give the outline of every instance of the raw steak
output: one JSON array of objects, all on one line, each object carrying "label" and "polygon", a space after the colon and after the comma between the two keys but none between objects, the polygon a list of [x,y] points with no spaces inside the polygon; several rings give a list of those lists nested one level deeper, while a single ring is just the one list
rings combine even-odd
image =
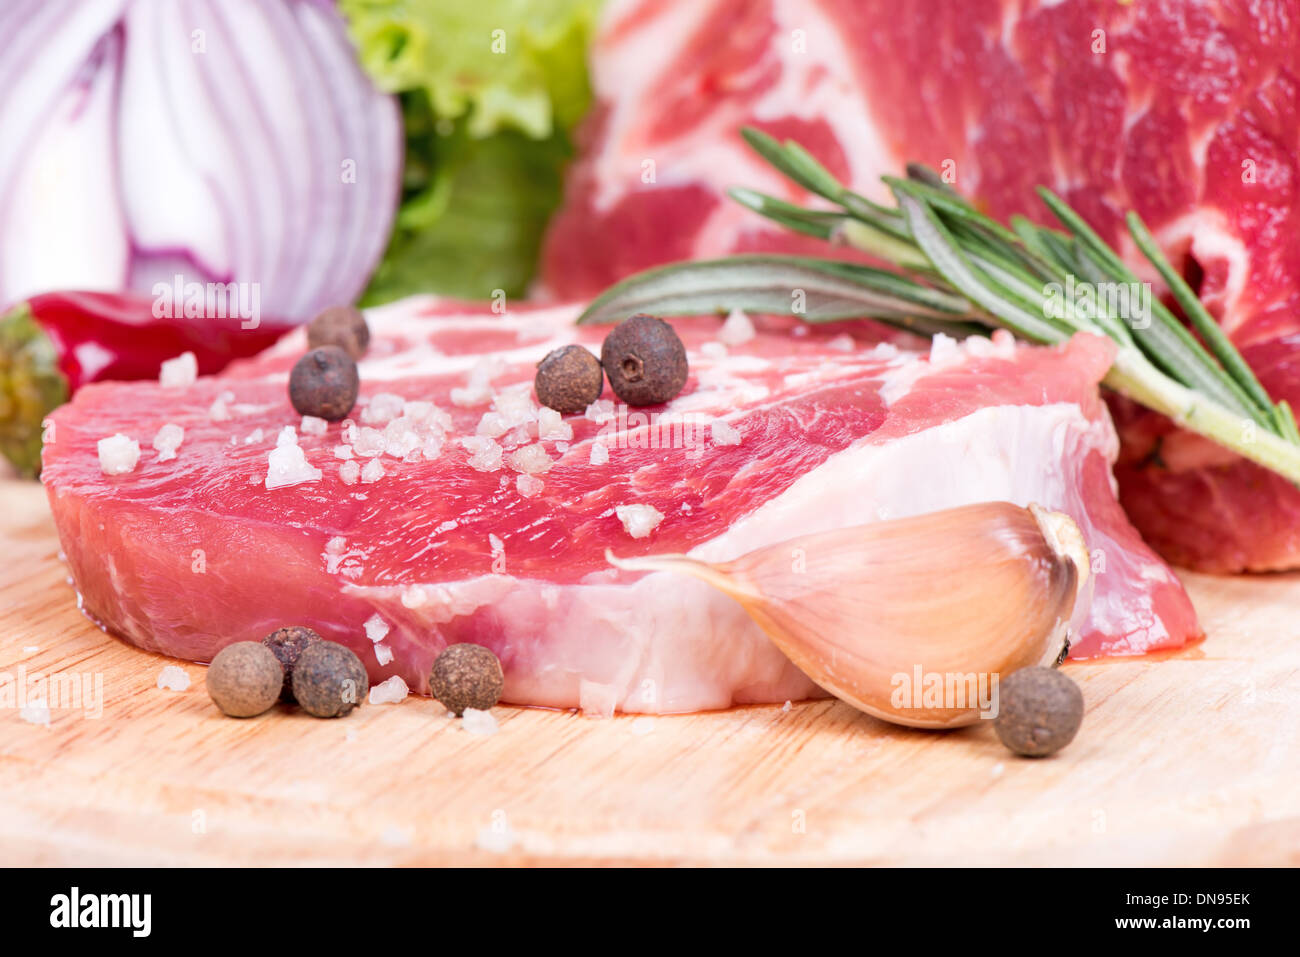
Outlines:
[{"label": "raw steak", "polygon": [[[938,342],[930,356],[857,343],[842,329],[793,328],[787,320],[759,320],[756,334],[737,318],[721,346],[717,318],[676,322],[691,354],[691,379],[655,429],[624,407],[610,423],[601,408],[557,423],[538,419],[530,395],[535,365],[551,348],[576,340],[597,348],[605,330],[574,328],[575,306],[516,311],[504,316],[418,299],[372,313],[375,341],[361,367],[363,397],[354,421],[295,435],[312,482],[267,488],[269,455],[293,457],[292,441],[275,452],[282,430],[300,424],[286,398],[287,371],[305,346],[300,331],[265,355],[183,388],[149,383],[90,385],[54,415],[42,476],[84,610],[111,631],[145,648],[205,661],[228,642],[259,638],[283,623],[306,624],[359,650],[376,680],[395,674],[424,691],[432,659],[450,641],[489,645],[504,662],[507,701],[599,711],[681,711],[795,699],[818,693],[731,600],[692,579],[616,572],[603,560],[606,547],[626,555],[689,550],[718,560],[812,531],[988,500],[1034,501],[1076,516],[1094,553],[1096,600],[1081,610],[1078,654],[1127,653],[1182,644],[1197,628],[1181,585],[1130,528],[1114,497],[1109,469],[1118,444],[1095,385],[1109,363],[1109,345],[1083,336],[1059,351],[1015,345],[1009,339]],[[111,477],[102,472],[95,443],[120,431],[145,449],[134,471]],[[149,450],[153,436],[168,422],[185,428],[174,460]],[[476,433],[504,434],[502,447]],[[344,443],[356,458],[335,457]]]},{"label": "raw steak", "polygon": [[[823,244],[781,233],[724,197],[725,187],[742,184],[794,199],[803,198],[744,146],[736,132],[744,123],[802,142],[836,174],[872,198],[887,199],[877,177],[915,159],[955,175],[955,185],[1000,218],[1018,211],[1042,217],[1033,187],[1052,184],[1112,242],[1122,241],[1122,212],[1137,209],[1176,264],[1180,262],[1275,399],[1300,400],[1300,233],[1296,220],[1300,170],[1300,21],[1294,4],[1160,0],[1136,2],[968,0],[669,0],[620,0],[608,6],[593,63],[598,106],[584,132],[584,155],[571,177],[568,202],[552,226],[546,250],[544,284],[560,296],[589,295],[635,269],[671,260],[765,249],[807,251]],[[1124,452],[1116,470],[1124,506],[1150,542],[1176,562],[1211,570],[1291,568],[1300,565],[1300,492],[1286,481],[1148,413],[1118,410]]]}]

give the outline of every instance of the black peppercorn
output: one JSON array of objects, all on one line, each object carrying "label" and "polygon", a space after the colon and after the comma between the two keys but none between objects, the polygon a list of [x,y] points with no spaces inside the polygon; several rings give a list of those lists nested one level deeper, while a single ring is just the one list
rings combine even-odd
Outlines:
[{"label": "black peppercorn", "polygon": [[244,641],[225,646],[213,659],[206,674],[206,685],[209,696],[222,712],[233,717],[252,717],[263,713],[275,704],[284,682],[284,672],[276,656],[267,648],[258,642]]},{"label": "black peppercorn", "polygon": [[622,322],[609,333],[602,346],[601,363],[613,391],[621,400],[631,406],[645,406],[666,403],[679,394],[686,382],[689,370],[685,347],[671,326],[663,320],[639,313]]},{"label": "black peppercorn", "polygon": [[579,345],[571,344],[552,351],[538,365],[534,383],[538,400],[542,405],[566,415],[581,413],[599,398],[603,388],[603,371],[599,360],[587,349]]},{"label": "black peppercorn", "polygon": [[1038,666],[1018,670],[1001,682],[998,691],[998,714],[994,721],[994,728],[1001,742],[1013,752],[1024,756],[1037,757],[1052,754],[1066,745],[1075,737],[1083,716],[1083,696],[1077,684],[1064,674],[1052,668]]},{"label": "black peppercorn", "polygon": [[342,348],[355,360],[359,360],[368,348],[370,333],[367,323],[361,311],[351,306],[333,306],[324,310],[309,323],[306,330],[309,349],[325,346],[336,346]]},{"label": "black peppercorn", "polygon": [[300,414],[313,416],[330,421],[337,421],[347,417],[355,404],[359,389],[359,377],[355,361],[339,346],[324,346],[313,349],[300,358],[293,368],[289,380],[289,396],[294,409]]},{"label": "black peppercorn", "polygon": [[262,639],[262,643],[274,654],[282,667],[284,675],[283,687],[280,696],[282,701],[292,704],[296,702],[292,690],[292,678],[294,666],[302,652],[308,645],[322,640],[321,636],[312,629],[300,626],[287,626],[276,630]]},{"label": "black peppercorn", "polygon": [[308,645],[299,655],[294,667],[291,689],[301,708],[316,717],[328,718],[346,715],[363,700],[369,689],[367,673],[359,657],[348,648],[338,643],[323,640]]},{"label": "black peppercorn", "polygon": [[467,709],[488,710],[498,702],[504,686],[503,672],[499,660],[490,650],[480,645],[461,643],[448,646],[438,657],[433,666],[430,682],[431,695],[458,717]]}]

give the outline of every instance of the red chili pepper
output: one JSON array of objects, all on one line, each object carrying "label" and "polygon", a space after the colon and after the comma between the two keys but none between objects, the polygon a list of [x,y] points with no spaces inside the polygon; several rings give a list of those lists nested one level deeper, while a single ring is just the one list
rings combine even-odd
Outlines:
[{"label": "red chili pepper", "polygon": [[23,473],[34,475],[39,469],[41,425],[46,415],[89,381],[156,378],[162,362],[188,351],[194,353],[200,374],[218,373],[233,359],[254,355],[265,349],[292,327],[281,323],[253,322],[234,317],[156,315],[156,299],[136,293],[54,292],[35,296],[0,317],[0,452]]}]

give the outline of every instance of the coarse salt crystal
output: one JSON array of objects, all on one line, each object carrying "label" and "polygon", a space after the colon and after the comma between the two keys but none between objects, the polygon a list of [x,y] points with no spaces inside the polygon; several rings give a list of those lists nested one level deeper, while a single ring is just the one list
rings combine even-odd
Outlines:
[{"label": "coarse salt crystal", "polygon": [[856,347],[856,342],[851,335],[845,333],[836,336],[826,342],[826,347],[833,350],[849,353],[854,351]]},{"label": "coarse salt crystal", "polygon": [[587,406],[584,414],[586,418],[598,424],[602,424],[613,419],[615,412],[615,403],[611,400],[599,399]]},{"label": "coarse salt crystal", "polygon": [[437,459],[441,454],[443,442],[440,436],[433,435],[426,437],[421,448],[421,455],[427,460],[431,461]]},{"label": "coarse salt crystal", "polygon": [[617,506],[615,510],[618,518],[629,535],[634,538],[647,538],[656,526],[662,522],[664,515],[657,509],[651,505],[638,504]]},{"label": "coarse salt crystal", "polygon": [[462,717],[462,729],[472,734],[487,736],[494,734],[498,731],[497,721],[490,711],[471,708],[465,708]]},{"label": "coarse salt crystal", "polygon": [[478,423],[475,430],[477,435],[492,438],[498,438],[506,434],[512,427],[501,414],[495,411],[488,411],[483,414]]},{"label": "coarse salt crystal", "polygon": [[183,442],[184,436],[184,431],[182,427],[171,422],[161,427],[153,439],[152,447],[159,453],[159,461],[167,461],[177,457],[177,450]]},{"label": "coarse salt crystal", "polygon": [[328,423],[325,419],[304,414],[299,427],[302,433],[308,435],[325,435],[328,429]]},{"label": "coarse salt crystal", "polygon": [[229,403],[233,401],[235,397],[233,392],[228,391],[224,391],[213,402],[209,408],[209,416],[212,421],[217,422],[228,421],[231,417]]},{"label": "coarse salt crystal", "polygon": [[371,397],[361,412],[361,422],[370,425],[385,425],[393,419],[402,414],[405,403],[403,397],[390,393],[378,393]]},{"label": "coarse salt crystal", "polygon": [[537,415],[538,423],[538,440],[567,441],[573,438],[573,431],[572,426],[565,422],[561,413],[553,409],[545,407],[539,410]]},{"label": "coarse salt crystal", "polygon": [[555,449],[559,454],[563,455],[569,451],[570,443],[566,441],[560,441],[555,443]]},{"label": "coarse salt crystal", "polygon": [[271,489],[319,481],[323,473],[308,462],[302,449],[295,444],[283,444],[276,447],[268,454],[268,471],[264,483],[267,490]]},{"label": "coarse salt crystal", "polygon": [[502,467],[503,451],[500,445],[489,438],[476,436],[460,439],[461,444],[470,454],[468,461],[469,466],[477,471],[488,472],[497,471]]},{"label": "coarse salt crystal", "polygon": [[262,441],[264,438],[264,432],[261,428],[257,428],[247,436],[244,438],[244,444],[253,444]]},{"label": "coarse salt crystal", "polygon": [[157,677],[156,682],[157,688],[161,690],[170,690],[178,692],[184,692],[190,687],[191,681],[187,673],[181,668],[174,665],[168,665],[163,668]]},{"label": "coarse salt crystal", "polygon": [[118,433],[97,442],[98,458],[102,472],[107,475],[124,475],[134,470],[139,459],[140,449],[138,441]]},{"label": "coarse salt crystal", "polygon": [[787,713],[792,710],[792,701],[788,700],[784,702],[782,708],[782,712]]},{"label": "coarse salt crystal", "polygon": [[716,418],[710,424],[712,442],[716,445],[723,446],[733,446],[741,444],[742,436],[739,430],[722,420]]},{"label": "coarse salt crystal", "polygon": [[391,421],[385,430],[385,454],[397,458],[404,458],[421,448],[422,440],[415,430],[414,423],[404,417],[400,417]]},{"label": "coarse salt crystal", "polygon": [[534,498],[544,490],[545,484],[542,480],[537,478],[533,475],[527,473],[523,473],[518,476],[516,480],[516,488],[519,493],[526,498]]},{"label": "coarse salt crystal", "polygon": [[513,470],[531,475],[544,474],[552,467],[553,461],[541,443],[535,443],[521,448],[511,453],[508,459],[509,467]]},{"label": "coarse salt crystal", "polygon": [[354,435],[351,441],[356,454],[363,457],[371,458],[382,454],[387,445],[387,439],[384,433],[377,429],[369,427],[361,427]]},{"label": "coarse salt crystal", "polygon": [[337,459],[347,460],[353,459],[353,451],[350,445],[343,444],[334,446],[333,453]]},{"label": "coarse salt crystal", "polygon": [[753,323],[745,312],[738,309],[731,312],[718,334],[718,339],[724,346],[736,346],[741,345],[755,338],[756,332]]},{"label": "coarse salt crystal", "polygon": [[608,448],[601,442],[597,441],[592,443],[590,457],[590,464],[598,466],[608,463],[610,457]]},{"label": "coarse salt crystal", "polygon": [[373,458],[361,469],[360,478],[362,483],[369,484],[376,482],[384,476],[385,472],[381,461],[377,458]]},{"label": "coarse salt crystal", "polygon": [[289,425],[283,427],[278,434],[276,440],[277,447],[294,446],[298,445],[298,440],[295,426]]},{"label": "coarse salt crystal", "polygon": [[932,340],[929,358],[931,363],[937,364],[951,361],[960,357],[961,351],[956,340],[942,333],[937,333]]},{"label": "coarse salt crystal", "polygon": [[342,463],[339,469],[339,477],[345,484],[350,485],[358,484],[361,470],[359,463],[355,460],[350,460]]},{"label": "coarse salt crystal", "polygon": [[28,702],[19,710],[19,715],[22,720],[32,724],[49,727],[51,723],[51,713],[45,699],[37,699]]},{"label": "coarse salt crystal", "polygon": [[377,643],[383,640],[388,634],[390,630],[390,626],[378,613],[374,613],[370,618],[365,621],[363,626],[367,637],[373,643]]},{"label": "coarse salt crystal", "polygon": [[513,428],[535,421],[537,417],[537,408],[532,401],[530,385],[504,390],[494,395],[492,402],[494,410]]},{"label": "coarse salt crystal", "polygon": [[385,666],[393,660],[394,654],[391,648],[387,644],[379,643],[374,646],[375,655],[377,662],[380,666]]},{"label": "coarse salt crystal", "polygon": [[727,347],[721,342],[710,341],[704,343],[698,348],[701,355],[707,358],[716,360],[726,358],[728,351]]},{"label": "coarse salt crystal", "polygon": [[368,699],[370,704],[386,704],[397,703],[405,699],[409,693],[409,688],[401,677],[395,675],[370,688]]},{"label": "coarse salt crystal", "polygon": [[469,407],[486,404],[492,397],[490,385],[491,379],[500,373],[503,364],[501,360],[493,357],[486,357],[479,360],[471,370],[465,387],[449,390],[452,403],[460,407]]},{"label": "coarse salt crystal", "polygon": [[196,381],[198,373],[197,359],[194,353],[187,351],[172,359],[163,361],[160,368],[159,381],[163,387],[187,387]]}]

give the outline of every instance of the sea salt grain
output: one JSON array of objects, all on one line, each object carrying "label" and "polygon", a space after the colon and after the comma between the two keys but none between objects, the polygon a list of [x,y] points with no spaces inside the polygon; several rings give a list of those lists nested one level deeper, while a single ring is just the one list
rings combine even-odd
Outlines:
[{"label": "sea salt grain", "polygon": [[187,387],[196,381],[198,372],[197,361],[194,353],[188,351],[172,359],[164,361],[160,368],[159,382],[164,387]]},{"label": "sea salt grain", "polygon": [[722,446],[732,446],[739,445],[743,439],[739,430],[722,420],[712,420],[710,427],[712,440],[715,445]]},{"label": "sea salt grain", "polygon": [[217,422],[228,421],[231,417],[229,403],[233,401],[235,397],[233,392],[225,391],[220,394],[213,402],[209,408],[209,416],[212,421]]},{"label": "sea salt grain", "polygon": [[746,313],[738,309],[731,312],[718,334],[718,340],[725,346],[740,346],[756,337],[755,327]]},{"label": "sea salt grain", "polygon": [[351,440],[352,445],[356,454],[362,457],[372,458],[383,453],[387,445],[387,439],[384,433],[377,429],[369,427],[363,427],[355,430]]},{"label": "sea salt grain", "polygon": [[159,461],[167,461],[177,457],[177,450],[183,442],[184,436],[184,428],[172,423],[168,423],[160,428],[153,440],[152,447],[159,453],[158,457]]},{"label": "sea salt grain", "polygon": [[725,358],[728,354],[728,350],[726,346],[720,342],[710,341],[704,343],[699,347],[699,351],[702,356],[710,359],[717,360]]},{"label": "sea salt grain", "polygon": [[462,722],[463,730],[472,734],[487,736],[494,734],[498,731],[498,723],[490,711],[467,708],[463,711]]},{"label": "sea salt grain", "polygon": [[389,393],[379,393],[372,396],[361,412],[361,420],[364,424],[373,425],[385,425],[393,419],[402,414],[405,402],[401,396]]},{"label": "sea salt grain", "polygon": [[573,439],[573,431],[572,426],[565,422],[560,412],[550,408],[541,408],[538,413],[538,440],[567,441]]},{"label": "sea salt grain", "polygon": [[336,458],[344,460],[349,460],[353,458],[353,451],[351,445],[335,445],[333,453]]},{"label": "sea salt grain", "polygon": [[492,398],[491,379],[500,372],[502,363],[499,359],[486,358],[481,360],[471,369],[466,386],[462,388],[454,388],[450,390],[450,398],[453,404],[465,408],[486,404]]},{"label": "sea salt grain", "polygon": [[343,462],[339,469],[339,477],[345,484],[350,485],[358,484],[361,469],[358,462],[354,460]]},{"label": "sea salt grain", "polygon": [[309,464],[302,449],[295,444],[282,444],[268,454],[268,469],[264,484],[267,490],[305,483],[320,481],[323,473]]},{"label": "sea salt grain", "polygon": [[390,646],[382,643],[374,645],[374,649],[377,663],[381,666],[386,666],[393,660],[394,654]]},{"label": "sea salt grain", "polygon": [[491,472],[499,470],[502,466],[503,452],[502,447],[490,438],[477,436],[460,439],[461,444],[470,454],[467,464],[473,469],[483,472]]},{"label": "sea salt grain", "polygon": [[602,424],[613,419],[615,415],[615,405],[612,400],[598,399],[587,407],[585,411],[585,417],[597,424]]},{"label": "sea salt grain", "polygon": [[375,483],[385,475],[383,466],[381,462],[378,458],[372,458],[362,469],[360,473],[360,478],[362,483],[369,484]]},{"label": "sea salt grain", "polygon": [[544,489],[545,483],[541,480],[530,474],[525,473],[518,476],[516,482],[516,488],[520,495],[526,498],[533,498],[540,494]]},{"label": "sea salt grain", "polygon": [[853,352],[856,347],[856,342],[851,335],[846,333],[834,337],[826,342],[826,347],[830,349],[847,353]]},{"label": "sea salt grain", "polygon": [[295,427],[290,425],[282,428],[278,434],[276,440],[277,447],[295,446],[299,443]]},{"label": "sea salt grain", "polygon": [[664,515],[653,506],[641,504],[617,506],[615,510],[618,518],[630,536],[638,539],[648,537],[655,527],[662,522]]},{"label": "sea salt grain", "polygon": [[509,455],[508,460],[509,466],[512,470],[532,475],[544,474],[552,467],[553,461],[542,444],[535,443],[516,450]]},{"label": "sea salt grain", "polygon": [[386,637],[390,630],[389,624],[377,613],[376,613],[366,620],[363,626],[367,637],[373,643],[377,643],[381,641]]},{"label": "sea salt grain", "polygon": [[328,429],[328,423],[325,419],[313,416],[303,415],[299,428],[304,435],[325,435]]},{"label": "sea salt grain", "polygon": [[190,676],[181,668],[173,665],[168,665],[163,668],[159,674],[156,681],[157,688],[161,690],[170,690],[178,692],[184,692],[191,686]]},{"label": "sea salt grain", "polygon": [[124,475],[134,470],[139,459],[140,449],[138,442],[120,433],[100,440],[97,444],[98,458],[102,472],[107,475]]},{"label": "sea salt grain", "polygon": [[41,698],[27,703],[19,710],[19,716],[23,721],[48,728],[51,723],[51,712],[46,702]]},{"label": "sea salt grain", "polygon": [[253,444],[262,441],[264,438],[264,432],[261,428],[257,428],[247,436],[244,438],[244,444]]},{"label": "sea salt grain", "polygon": [[598,441],[592,444],[590,456],[590,464],[598,466],[607,464],[609,460],[609,452],[607,447],[602,443]]}]

